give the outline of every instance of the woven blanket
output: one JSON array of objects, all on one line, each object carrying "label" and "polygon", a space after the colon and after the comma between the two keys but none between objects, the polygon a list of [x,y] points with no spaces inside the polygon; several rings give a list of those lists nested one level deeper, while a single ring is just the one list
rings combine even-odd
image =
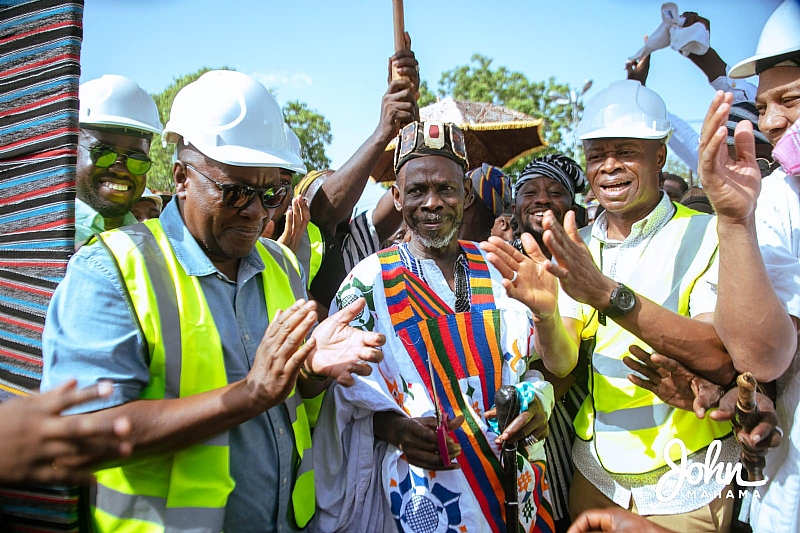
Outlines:
[{"label": "woven blanket", "polygon": [[[82,33],[83,1],[43,0],[0,0],[0,400],[13,396],[23,396],[37,390],[42,371],[41,334],[48,302],[56,285],[63,277],[67,262],[73,250],[75,179],[78,121],[79,58]],[[77,531],[77,488],[37,488],[9,490],[2,488],[0,492],[0,528],[4,531]]]}]

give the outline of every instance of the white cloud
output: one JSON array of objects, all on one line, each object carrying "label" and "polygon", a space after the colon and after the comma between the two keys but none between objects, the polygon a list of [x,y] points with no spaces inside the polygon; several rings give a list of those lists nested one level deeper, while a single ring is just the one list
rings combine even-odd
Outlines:
[{"label": "white cloud", "polygon": [[305,73],[299,72],[276,71],[274,72],[255,72],[251,75],[263,84],[269,89],[290,88],[298,89],[311,87],[313,83],[312,77]]}]

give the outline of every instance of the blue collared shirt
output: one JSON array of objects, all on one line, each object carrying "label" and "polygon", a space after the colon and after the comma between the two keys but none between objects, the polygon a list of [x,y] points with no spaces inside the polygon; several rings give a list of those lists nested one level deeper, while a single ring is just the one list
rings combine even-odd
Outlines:
[{"label": "blue collared shirt", "polygon": [[[75,233],[74,242],[77,249],[88,241],[93,235],[98,234],[106,230],[105,225],[105,219],[96,210],[86,203],[76,197],[75,204]],[[132,213],[128,212],[123,217],[122,226],[132,225],[139,222]]]},{"label": "blue collared shirt", "polygon": [[[149,381],[146,344],[140,334],[132,311],[126,302],[124,285],[117,272],[113,259],[100,244],[83,246],[70,261],[65,278],[56,290],[49,307],[43,337],[44,367],[42,390],[51,389],[71,378],[77,378],[82,388],[106,379],[114,382],[114,391],[111,397],[82,406],[72,412],[87,412],[115,406],[136,400]],[[282,404],[230,431],[231,474],[237,484],[226,506],[225,530],[245,533],[297,531],[290,503],[295,474],[294,468],[295,454],[292,430],[286,408]],[[176,202],[170,202],[160,217],[161,223],[180,263],[189,275],[198,277],[220,336],[229,383],[243,379],[252,367],[259,343],[268,325],[260,273],[265,266],[255,250],[241,260],[236,283],[230,281],[213,265],[185,226]]]}]

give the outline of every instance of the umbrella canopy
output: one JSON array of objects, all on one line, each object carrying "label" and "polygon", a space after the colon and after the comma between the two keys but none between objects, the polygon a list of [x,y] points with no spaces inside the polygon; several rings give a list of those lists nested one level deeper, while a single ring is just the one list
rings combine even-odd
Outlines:
[{"label": "umbrella canopy", "polygon": [[[520,158],[545,148],[546,144],[541,135],[542,119],[536,119],[523,113],[490,103],[458,101],[449,97],[420,109],[421,121],[436,120],[455,123],[460,126],[464,133],[469,164],[469,168],[475,168],[484,163],[500,167],[511,165]],[[395,144],[394,139],[387,147],[373,170],[372,175],[376,181],[390,181],[395,179],[393,167],[393,155]]]}]

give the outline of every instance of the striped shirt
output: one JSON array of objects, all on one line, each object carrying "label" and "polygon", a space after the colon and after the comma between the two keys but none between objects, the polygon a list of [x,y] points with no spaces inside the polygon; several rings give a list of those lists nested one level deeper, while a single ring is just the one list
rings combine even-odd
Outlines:
[{"label": "striped shirt", "polygon": [[373,224],[373,218],[374,208],[361,213],[352,219],[349,225],[349,230],[342,242],[342,251],[346,272],[350,272],[358,263],[367,257],[377,252],[380,248],[380,243],[377,232]]}]

